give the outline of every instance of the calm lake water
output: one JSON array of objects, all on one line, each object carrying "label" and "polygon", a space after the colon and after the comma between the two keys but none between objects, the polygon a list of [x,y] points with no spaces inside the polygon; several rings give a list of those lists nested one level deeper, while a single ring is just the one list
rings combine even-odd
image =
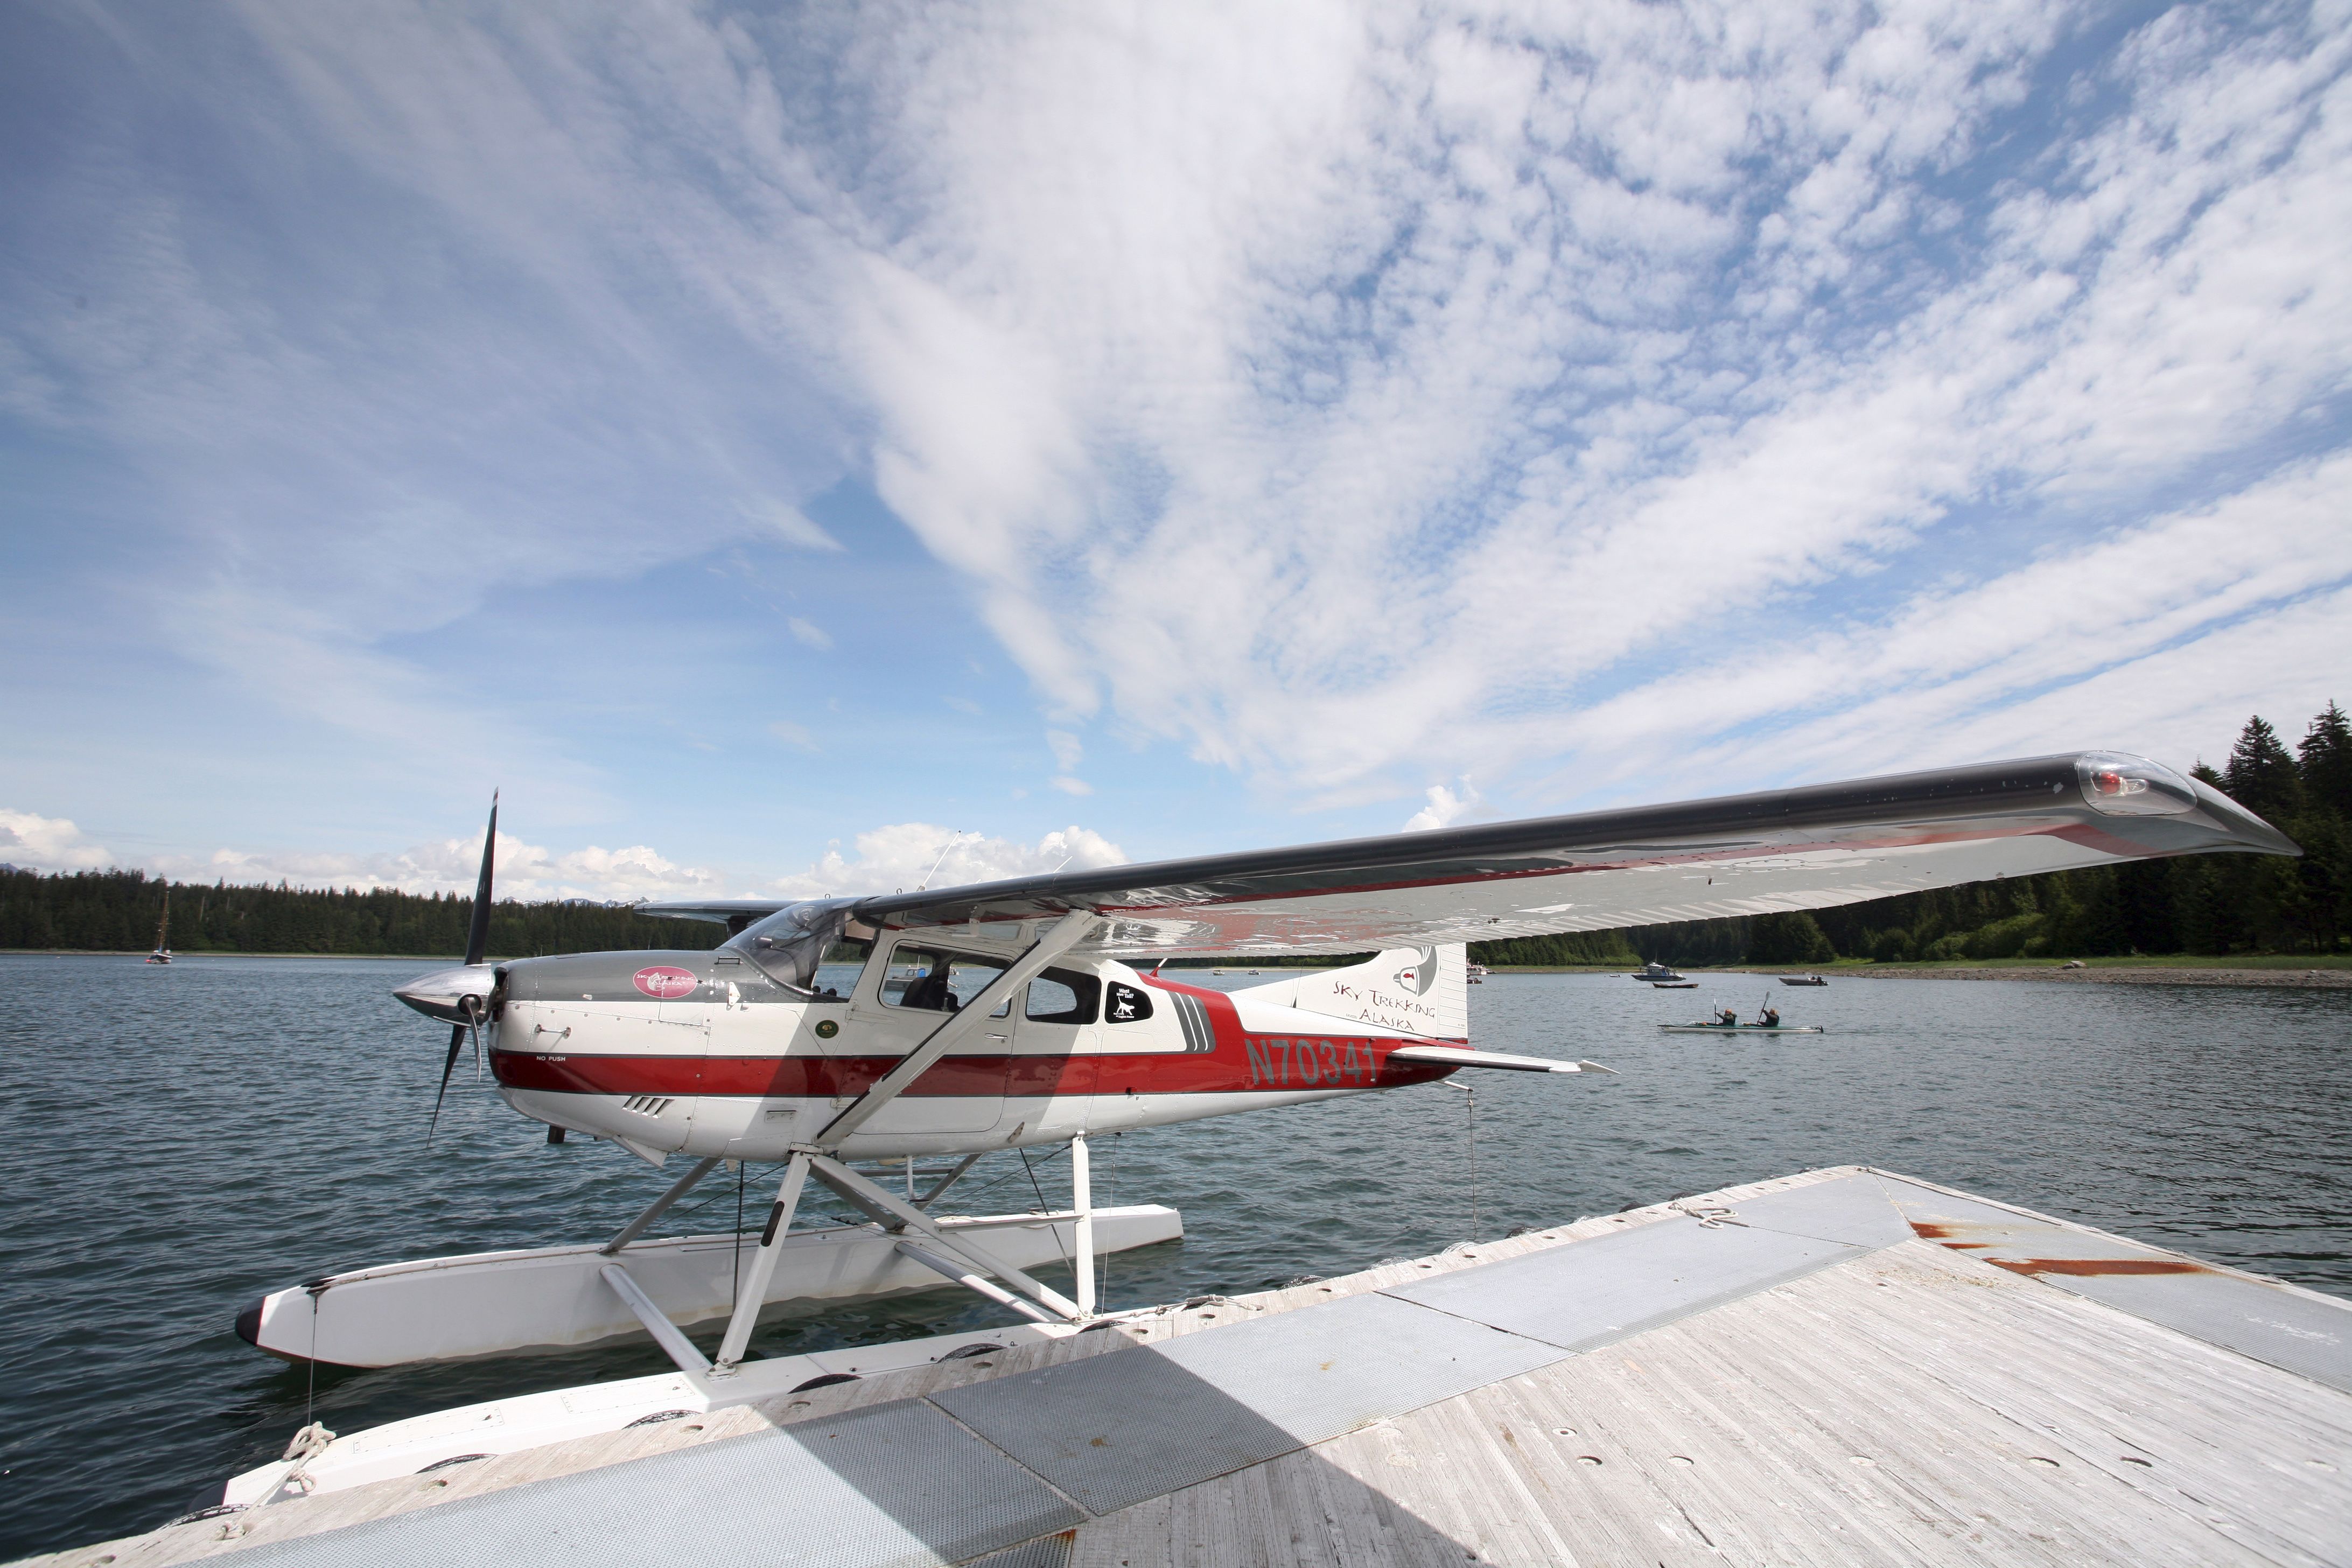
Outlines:
[{"label": "calm lake water", "polygon": [[[1183,1243],[1108,1260],[1106,1298],[1114,1306],[1255,1289],[1435,1250],[1472,1234],[1489,1236],[1824,1164],[1864,1162],[2013,1201],[2340,1294],[2352,1294],[2352,992],[1843,980],[1824,990],[1768,989],[1790,1024],[1822,1023],[1830,1034],[1761,1041],[1659,1036],[1653,1026],[1729,1004],[1750,1015],[1769,987],[1748,975],[1665,994],[1613,975],[1498,976],[1472,992],[1475,1040],[1497,1050],[1598,1058],[1619,1079],[1483,1076],[1476,1091],[1475,1188],[1466,1139],[1469,1097],[1444,1085],[1129,1135],[1097,1146],[1097,1202],[1169,1202],[1184,1211]],[[236,1470],[275,1458],[313,1399],[320,1420],[343,1432],[471,1400],[667,1369],[649,1343],[442,1367],[305,1374],[236,1340],[233,1315],[258,1293],[335,1269],[436,1254],[600,1239],[669,1180],[606,1144],[547,1145],[461,1065],[434,1149],[424,1139],[445,1036],[389,996],[418,963],[188,959],[166,970],[125,959],[0,956],[0,1098],[11,1130],[0,1254],[0,1559],[150,1528]],[[773,1354],[995,1324],[999,1310],[953,1292],[794,1320],[763,1330],[755,1348]],[[992,1155],[961,1189],[965,1212],[1002,1212],[1035,1202],[1020,1160]],[[714,1176],[687,1229],[726,1229],[737,1193]],[[1045,1197],[1067,1192],[1062,1161],[1033,1154]],[[758,1215],[775,1176],[754,1167],[746,1212]]]}]

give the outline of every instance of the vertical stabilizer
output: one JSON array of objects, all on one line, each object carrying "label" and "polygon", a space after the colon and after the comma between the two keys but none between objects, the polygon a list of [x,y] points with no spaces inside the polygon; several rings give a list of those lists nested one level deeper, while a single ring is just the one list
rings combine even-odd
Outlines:
[{"label": "vertical stabilizer", "polygon": [[1274,1004],[1335,1017],[1405,1030],[1433,1039],[1456,1041],[1468,1039],[1465,945],[1457,943],[1431,948],[1386,950],[1365,963],[1343,968],[1307,971],[1236,994]]}]

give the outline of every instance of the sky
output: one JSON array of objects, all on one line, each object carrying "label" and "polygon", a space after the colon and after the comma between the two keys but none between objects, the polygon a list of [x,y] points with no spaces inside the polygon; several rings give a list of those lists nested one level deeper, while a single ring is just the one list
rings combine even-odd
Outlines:
[{"label": "sky", "polygon": [[0,861],[53,870],[132,865],[186,879],[469,888],[490,792],[501,790],[501,889],[515,897],[675,898],[856,892],[1711,795],[2085,747],[2215,761],[2254,711],[2290,735],[2352,681],[2352,5],[2008,4],[1114,5],[510,5],[21,0],[0,24]]}]

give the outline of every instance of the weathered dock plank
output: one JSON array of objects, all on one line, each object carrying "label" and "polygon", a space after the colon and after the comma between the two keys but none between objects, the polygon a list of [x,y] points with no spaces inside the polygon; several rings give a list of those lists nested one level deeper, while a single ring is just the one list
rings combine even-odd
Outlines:
[{"label": "weathered dock plank", "polygon": [[[518,1563],[632,1561],[680,1547],[676,1528],[641,1515],[673,1468],[719,1489],[697,1504],[756,1533],[759,1560],[860,1568],[975,1560],[997,1568],[1380,1563],[2352,1563],[2352,1375],[2336,1375],[2352,1305],[1885,1173],[1840,1167],[1231,1300],[1202,1299],[1087,1333],[303,1500],[38,1560],[61,1568],[149,1568],[227,1552],[265,1563],[426,1563],[472,1541]],[[2098,1299],[2073,1284],[2116,1268],[2152,1287]]]}]

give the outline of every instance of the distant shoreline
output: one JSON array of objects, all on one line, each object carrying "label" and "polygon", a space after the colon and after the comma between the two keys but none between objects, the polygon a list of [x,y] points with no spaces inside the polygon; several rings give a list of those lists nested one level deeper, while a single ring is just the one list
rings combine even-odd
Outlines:
[{"label": "distant shoreline", "polygon": [[[1884,964],[1826,965],[1820,968],[1691,967],[1684,973],[1691,979],[1734,976],[1775,978],[1786,974],[1819,973],[1833,982],[1850,979],[1934,979],[2155,985],[2291,987],[2352,990],[2352,965],[2335,954],[2312,958],[2259,955],[2238,961],[2208,958],[2194,963],[2095,963],[2072,970],[2046,961],[2009,965],[1956,963],[1951,965]],[[1488,966],[1492,973],[1572,973],[1630,974],[1622,966]]]}]

